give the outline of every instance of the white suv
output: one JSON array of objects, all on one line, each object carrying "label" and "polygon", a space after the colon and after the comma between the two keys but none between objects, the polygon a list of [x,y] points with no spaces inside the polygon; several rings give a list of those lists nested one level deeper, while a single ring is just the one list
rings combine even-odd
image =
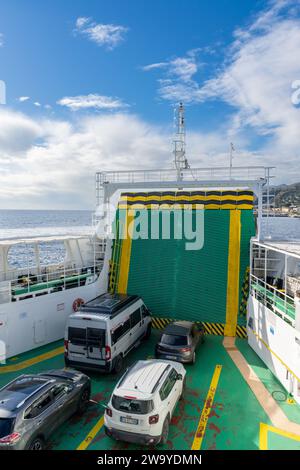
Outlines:
[{"label": "white suv", "polygon": [[168,436],[170,422],[179,399],[183,398],[186,372],[182,364],[176,362],[164,360],[137,361],[134,366],[127,370],[116,386],[106,408],[104,420],[106,434],[118,440],[147,445],[166,444]]}]

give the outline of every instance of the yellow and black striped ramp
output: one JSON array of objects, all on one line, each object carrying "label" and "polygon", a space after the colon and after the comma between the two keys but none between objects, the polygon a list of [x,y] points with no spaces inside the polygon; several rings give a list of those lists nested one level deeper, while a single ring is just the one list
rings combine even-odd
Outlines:
[{"label": "yellow and black striped ramp", "polygon": [[237,209],[241,210],[246,209],[253,209],[254,201],[254,195],[252,190],[233,190],[219,191],[215,190],[203,191],[175,191],[153,192],[125,192],[121,194],[118,207],[121,209],[159,209],[170,208],[170,205],[176,208],[183,208],[188,205],[195,209]]},{"label": "yellow and black striped ramp", "polygon": [[[206,334],[213,335],[223,336],[224,335],[224,331],[225,325],[221,323],[198,322],[195,322],[201,324],[204,328]],[[157,329],[162,329],[170,323],[176,320],[167,318],[152,317],[152,326]],[[247,336],[246,332],[246,328],[238,325],[236,328],[236,336],[240,337],[241,338],[246,338]]]}]

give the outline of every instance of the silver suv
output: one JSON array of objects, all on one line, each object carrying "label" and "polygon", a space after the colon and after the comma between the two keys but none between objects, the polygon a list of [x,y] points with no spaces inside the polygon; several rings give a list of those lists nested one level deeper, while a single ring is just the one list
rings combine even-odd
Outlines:
[{"label": "silver suv", "polygon": [[36,450],[43,450],[47,441],[56,428],[66,421],[70,416],[77,412],[83,413],[88,405],[91,390],[90,379],[85,374],[71,369],[65,370],[54,370],[36,375],[23,375],[8,384],[0,390],[0,450],[21,450],[25,449]]}]

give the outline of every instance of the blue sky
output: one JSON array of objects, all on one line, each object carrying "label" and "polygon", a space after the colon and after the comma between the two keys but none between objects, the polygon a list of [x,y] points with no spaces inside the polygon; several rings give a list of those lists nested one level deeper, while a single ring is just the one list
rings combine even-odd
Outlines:
[{"label": "blue sky", "polygon": [[299,180],[299,144],[300,110],[298,101],[300,30],[299,0],[254,1],[142,0],[70,0],[58,1],[2,0],[0,7],[0,79],[6,83],[6,103],[0,106],[0,208],[85,208],[94,207],[93,176],[96,169],[169,167],[172,163],[171,147],[173,106],[182,99],[186,105],[188,156],[194,166],[227,164],[229,143],[233,140],[236,148],[235,163],[240,165],[255,164],[276,164],[279,168],[278,182]]}]

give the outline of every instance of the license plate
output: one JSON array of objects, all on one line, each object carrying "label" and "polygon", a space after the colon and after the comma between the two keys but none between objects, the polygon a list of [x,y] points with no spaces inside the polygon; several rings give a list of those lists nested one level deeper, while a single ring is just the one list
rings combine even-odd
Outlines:
[{"label": "license plate", "polygon": [[120,417],[120,421],[123,423],[136,425],[138,424],[138,420],[133,418],[125,417]]},{"label": "license plate", "polygon": [[176,356],[167,355],[166,358],[167,359],[173,360],[176,359]]}]

